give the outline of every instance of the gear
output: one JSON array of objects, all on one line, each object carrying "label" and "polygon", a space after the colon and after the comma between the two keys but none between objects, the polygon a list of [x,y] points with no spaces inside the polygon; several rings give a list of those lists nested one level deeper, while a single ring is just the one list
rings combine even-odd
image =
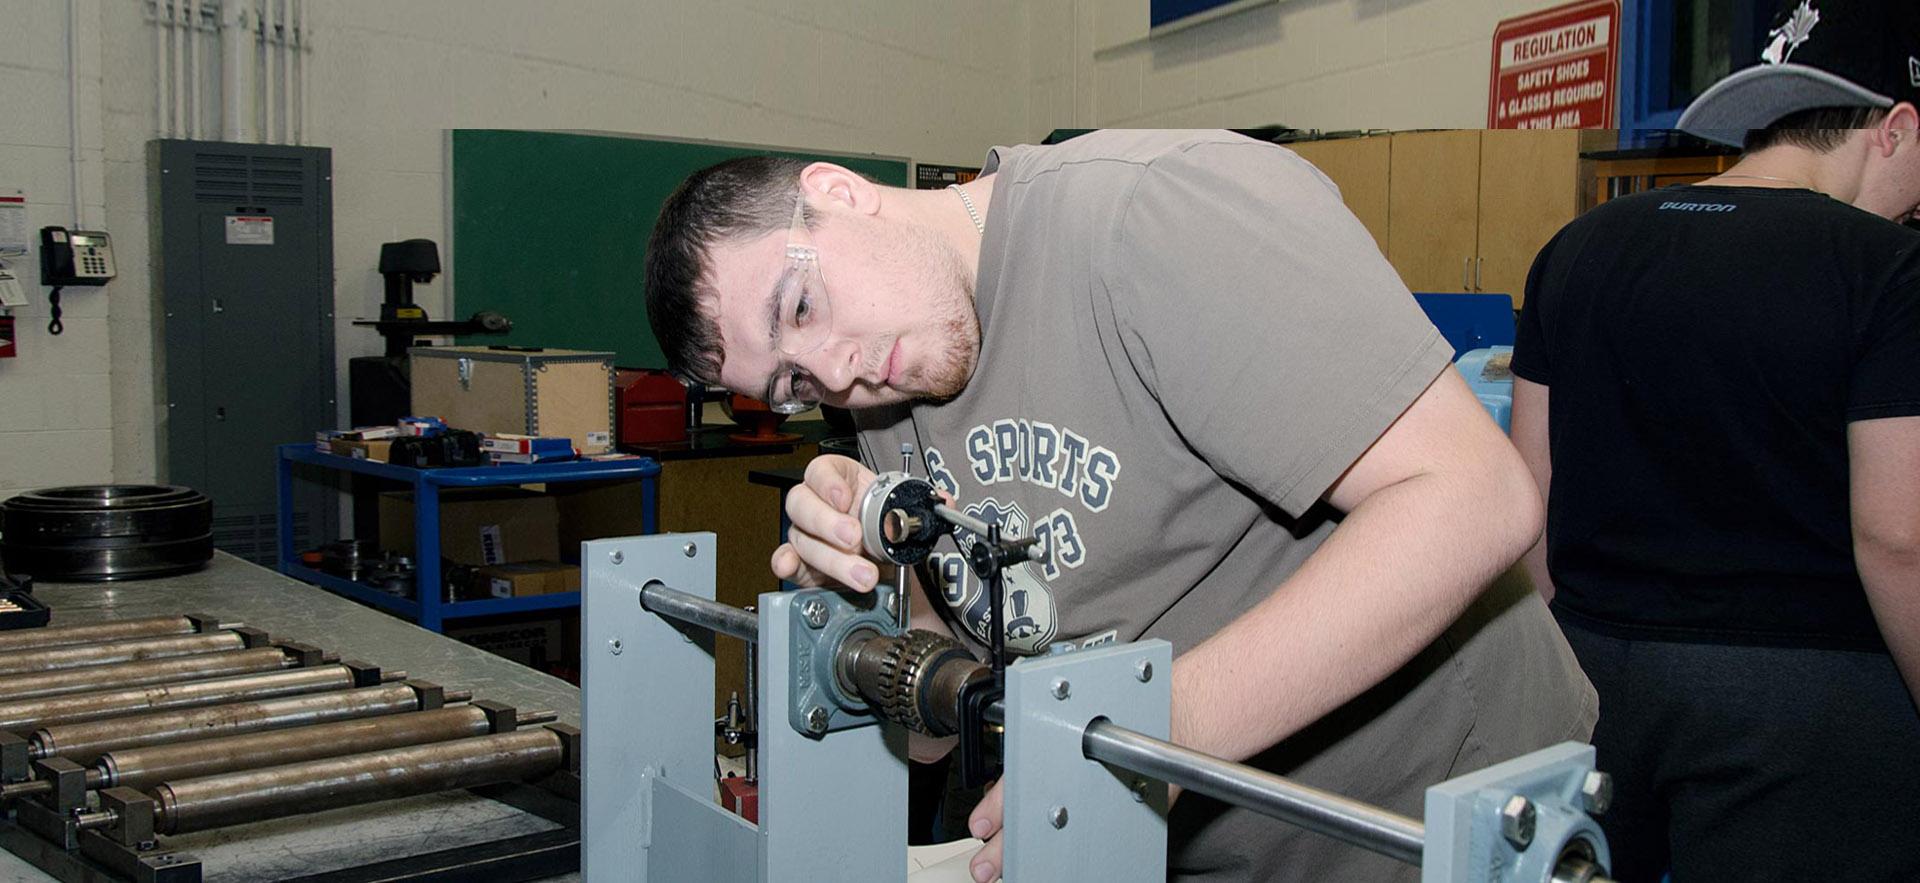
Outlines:
[{"label": "gear", "polygon": [[880,671],[877,679],[880,695],[871,698],[885,717],[914,731],[935,736],[950,736],[950,732],[936,732],[924,714],[924,693],[929,675],[950,654],[972,661],[961,645],[937,634],[921,630],[914,630],[889,640],[880,661]]}]

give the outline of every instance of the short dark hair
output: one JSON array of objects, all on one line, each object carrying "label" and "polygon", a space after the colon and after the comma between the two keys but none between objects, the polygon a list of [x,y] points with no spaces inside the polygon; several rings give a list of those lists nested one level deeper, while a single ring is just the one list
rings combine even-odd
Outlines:
[{"label": "short dark hair", "polygon": [[708,301],[718,297],[708,277],[710,249],[719,243],[749,239],[786,228],[791,222],[801,171],[809,164],[802,160],[756,155],[729,160],[695,172],[664,202],[652,232],[645,256],[645,297],[649,324],[666,357],[668,370],[685,380],[705,384],[718,383],[723,359],[721,332]]},{"label": "short dark hair", "polygon": [[1820,107],[1796,112],[1781,118],[1765,128],[1749,131],[1742,149],[1749,153],[1784,144],[1799,146],[1821,153],[1827,153],[1839,148],[1854,130],[1874,127],[1887,115],[1888,109],[1866,106],[1847,107]]}]

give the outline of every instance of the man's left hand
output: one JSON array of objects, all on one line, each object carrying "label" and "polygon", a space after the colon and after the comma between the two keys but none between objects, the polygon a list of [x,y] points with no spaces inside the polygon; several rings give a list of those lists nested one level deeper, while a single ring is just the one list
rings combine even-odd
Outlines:
[{"label": "man's left hand", "polygon": [[969,862],[970,873],[977,883],[986,883],[1000,877],[1004,847],[1002,822],[1003,802],[1003,782],[997,780],[970,815],[968,828],[972,835],[986,842]]}]

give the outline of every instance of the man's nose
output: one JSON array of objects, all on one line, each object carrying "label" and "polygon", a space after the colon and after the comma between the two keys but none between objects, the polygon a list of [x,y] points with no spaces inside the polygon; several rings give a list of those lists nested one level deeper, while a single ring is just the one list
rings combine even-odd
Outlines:
[{"label": "man's nose", "polygon": [[826,390],[837,393],[845,393],[859,380],[860,352],[856,341],[833,338],[813,353],[799,360],[801,367],[814,377]]}]

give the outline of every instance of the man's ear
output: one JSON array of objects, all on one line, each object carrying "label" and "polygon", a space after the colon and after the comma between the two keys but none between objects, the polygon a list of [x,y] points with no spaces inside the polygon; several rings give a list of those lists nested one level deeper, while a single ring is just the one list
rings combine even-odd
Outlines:
[{"label": "man's ear", "polygon": [[1892,156],[1895,150],[1903,147],[1910,150],[1920,149],[1920,110],[1911,102],[1900,102],[1893,106],[1874,131],[1873,149],[1883,156]]},{"label": "man's ear", "polygon": [[842,166],[824,162],[817,162],[809,165],[800,172],[800,186],[810,205],[816,209],[833,207],[869,215],[877,213],[881,204],[880,189],[865,177]]}]

